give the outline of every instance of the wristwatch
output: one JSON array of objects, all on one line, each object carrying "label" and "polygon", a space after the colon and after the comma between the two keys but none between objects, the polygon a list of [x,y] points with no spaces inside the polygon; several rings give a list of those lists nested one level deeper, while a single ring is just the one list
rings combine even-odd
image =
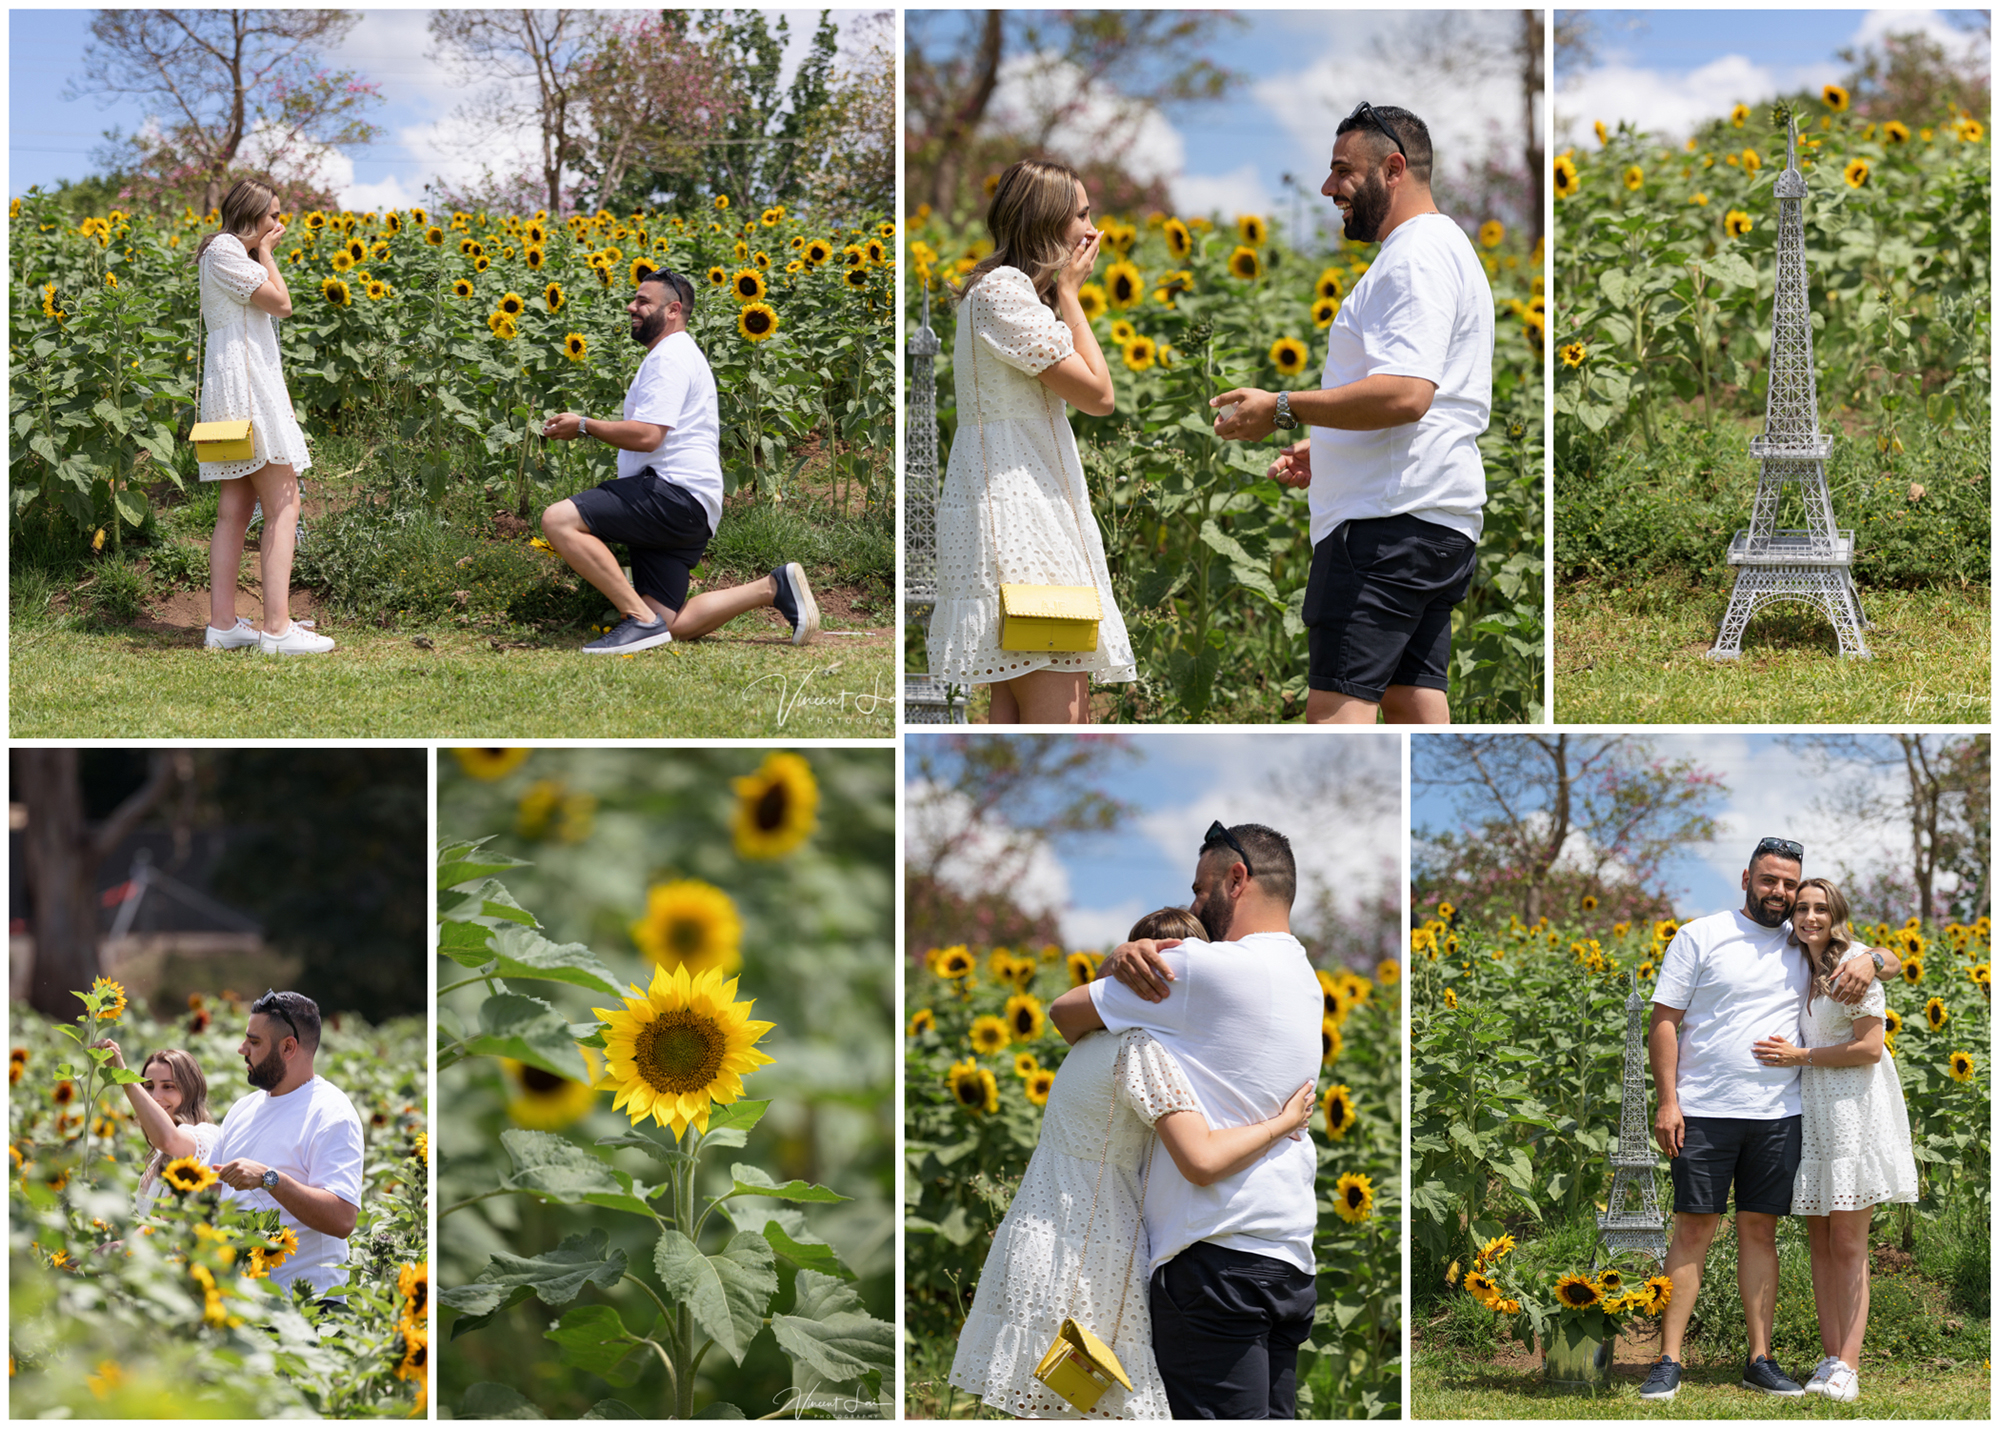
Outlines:
[{"label": "wristwatch", "polygon": [[1886,965],[1881,950],[1871,948],[1869,952],[1878,978],[1884,973]]},{"label": "wristwatch", "polygon": [[1281,430],[1293,430],[1300,424],[1290,409],[1288,392],[1280,392],[1277,396],[1276,411],[1274,417],[1274,425]]},{"label": "wristwatch", "polygon": [[579,437],[587,436],[587,417],[579,416]]},{"label": "wristwatch", "polygon": [[279,1183],[280,1174],[275,1168],[267,1168],[261,1178],[261,1185],[266,1191],[274,1190]]}]

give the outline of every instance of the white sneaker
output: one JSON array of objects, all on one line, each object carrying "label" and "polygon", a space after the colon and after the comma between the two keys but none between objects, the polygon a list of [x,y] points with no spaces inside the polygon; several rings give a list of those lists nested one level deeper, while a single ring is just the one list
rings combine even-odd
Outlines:
[{"label": "white sneaker", "polygon": [[336,644],[331,638],[319,635],[294,621],[284,635],[275,636],[260,630],[258,634],[259,648],[266,655],[288,655],[331,652]]},{"label": "white sneaker", "polygon": [[1840,1360],[1835,1360],[1822,1393],[1831,1401],[1853,1403],[1860,1398],[1858,1373]]},{"label": "white sneaker", "polygon": [[1803,1387],[1806,1394],[1821,1394],[1825,1392],[1827,1380],[1833,1369],[1841,1363],[1838,1357],[1829,1355],[1822,1358],[1814,1368],[1810,1377]]},{"label": "white sneaker", "polygon": [[233,626],[226,629],[209,626],[205,628],[204,648],[232,650],[250,647],[259,644],[259,630],[248,618],[239,617]]}]

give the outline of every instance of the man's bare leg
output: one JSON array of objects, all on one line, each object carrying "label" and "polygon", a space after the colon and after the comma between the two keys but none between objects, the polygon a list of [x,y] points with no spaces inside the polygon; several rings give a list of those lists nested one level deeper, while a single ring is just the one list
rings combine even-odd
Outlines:
[{"label": "man's bare leg", "polygon": [[1769,1356],[1779,1273],[1778,1255],[1775,1238],[1778,1217],[1770,1214],[1738,1211],[1736,1221],[1739,1291],[1745,1314],[1750,1361]]},{"label": "man's bare leg", "polygon": [[668,618],[676,642],[693,640],[713,631],[747,611],[775,605],[777,594],[774,578],[767,576],[743,585],[705,592],[691,597],[677,614],[653,597],[642,597],[653,614]]},{"label": "man's bare leg", "polygon": [[1674,1229],[1665,1264],[1672,1286],[1668,1305],[1662,1317],[1662,1352],[1665,1357],[1680,1363],[1683,1337],[1698,1296],[1706,1257],[1721,1220],[1720,1214],[1677,1213],[1674,1217]]},{"label": "man's bare leg", "polygon": [[1449,724],[1450,718],[1446,691],[1411,685],[1392,685],[1385,692],[1381,705],[1385,722],[1391,724]]},{"label": "man's bare leg", "polygon": [[1337,692],[1309,689],[1305,720],[1307,724],[1331,724],[1374,725],[1381,705]]},{"label": "man's bare leg", "polygon": [[542,530],[559,555],[579,574],[604,595],[621,614],[648,624],[657,619],[657,611],[626,581],[620,564],[606,543],[593,534],[572,501],[566,499],[548,507],[542,515]]}]

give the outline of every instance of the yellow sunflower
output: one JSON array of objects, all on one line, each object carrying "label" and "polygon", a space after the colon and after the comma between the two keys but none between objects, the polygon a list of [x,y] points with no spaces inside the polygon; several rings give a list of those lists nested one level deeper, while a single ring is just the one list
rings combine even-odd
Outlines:
[{"label": "yellow sunflower", "polygon": [[1490,1309],[1496,1306],[1501,1297],[1497,1283],[1481,1271],[1473,1270],[1464,1275],[1463,1289],[1473,1298]]},{"label": "yellow sunflower", "polygon": [[722,266],[711,266],[707,271],[706,276],[711,285],[719,287],[724,285],[728,280],[728,275]]},{"label": "yellow sunflower", "polygon": [[804,260],[810,265],[815,267],[825,264],[830,258],[833,251],[832,245],[824,239],[812,239],[804,247]]},{"label": "yellow sunflower", "polygon": [[714,199],[713,205],[716,211],[726,211],[730,205],[730,201],[727,195],[722,195],[718,194]]},{"label": "yellow sunflower", "polygon": [[1255,249],[1245,246],[1238,246],[1232,252],[1228,261],[1228,271],[1234,277],[1248,281],[1258,279],[1262,273],[1261,261]]},{"label": "yellow sunflower", "polygon": [[587,355],[587,339],[581,334],[572,332],[566,335],[564,342],[564,351],[567,358],[575,362],[583,362]]},{"label": "yellow sunflower", "polygon": [[744,305],[739,311],[737,325],[740,335],[746,340],[753,343],[764,341],[775,334],[779,326],[778,316],[768,304],[761,302],[754,302]]},{"label": "yellow sunflower", "polygon": [[[586,1117],[597,1103],[597,1090],[590,1083],[574,1081],[523,1062],[502,1058],[501,1067],[512,1094],[505,1109],[516,1126],[534,1130],[556,1132]],[[581,1048],[593,1081],[599,1077],[601,1069],[595,1049]]]},{"label": "yellow sunflower", "polygon": [[1970,1081],[1977,1067],[1972,1055],[1964,1051],[1954,1051],[1950,1057],[1948,1065],[1949,1074],[1953,1080],[1962,1084]]},{"label": "yellow sunflower", "polygon": [[1186,224],[1177,218],[1169,218],[1163,226],[1163,234],[1171,255],[1177,260],[1184,260],[1191,255],[1193,242],[1192,235]]},{"label": "yellow sunflower", "polygon": [[1912,135],[1908,126],[1899,121],[1891,120],[1883,124],[1882,135],[1885,143],[1896,144],[1906,144]]},{"label": "yellow sunflower", "polygon": [[326,278],[322,284],[322,296],[328,302],[341,307],[351,306],[351,291],[345,282],[337,278]]},{"label": "yellow sunflower", "polygon": [[1741,165],[1745,171],[1753,173],[1761,169],[1762,161],[1761,155],[1754,149],[1747,148],[1741,152],[1740,159]]},{"label": "yellow sunflower", "polygon": [[1925,1005],[1925,1018],[1932,1031],[1940,1031],[1949,1019],[1948,1010],[1941,999],[1932,996]]},{"label": "yellow sunflower", "polygon": [[109,1000],[101,1002],[97,1017],[102,1021],[117,1021],[128,1005],[126,989],[119,983],[106,977],[98,977],[93,981],[92,993]]},{"label": "yellow sunflower", "polygon": [[643,954],[661,970],[674,971],[685,968],[698,975],[709,971],[734,972],[741,967],[740,941],[743,927],[734,903],[725,892],[705,882],[689,879],[659,884],[649,888],[646,913],[630,925],[630,935]]},{"label": "yellow sunflower", "polygon": [[1447,987],[1444,991],[1444,1001],[1447,1009],[1456,1010],[1459,1004],[1455,990]]},{"label": "yellow sunflower", "polygon": [[976,962],[969,950],[963,945],[956,945],[943,950],[938,954],[936,966],[938,975],[948,980],[964,978],[975,968]]},{"label": "yellow sunflower", "polygon": [[452,285],[452,291],[455,296],[461,298],[468,298],[473,296],[475,290],[471,281],[461,278],[454,281]]},{"label": "yellow sunflower", "polygon": [[1901,975],[1905,982],[1913,986],[1921,983],[1924,973],[1924,965],[1921,957],[1911,957],[1903,960]]},{"label": "yellow sunflower", "polygon": [[1843,112],[1849,107],[1850,97],[1847,90],[1836,84],[1828,84],[1823,87],[1822,98],[1827,107],[1836,112]]},{"label": "yellow sunflower", "polygon": [[1570,1274],[1559,1279],[1554,1286],[1554,1292],[1559,1302],[1567,1308],[1584,1309],[1600,1304],[1602,1298],[1598,1286],[1589,1279],[1580,1275]]},{"label": "yellow sunflower", "polygon": [[213,1168],[202,1163],[194,1155],[167,1162],[160,1171],[160,1179],[180,1195],[194,1194],[216,1185],[220,1180]]},{"label": "yellow sunflower", "polygon": [[1322,1066],[1331,1066],[1339,1057],[1344,1049],[1340,1023],[1331,1016],[1322,1018]]},{"label": "yellow sunflower", "polygon": [[1478,241],[1484,247],[1489,249],[1497,247],[1505,239],[1505,225],[1498,220],[1489,220],[1482,224],[1478,232]]},{"label": "yellow sunflower", "polygon": [[992,1072],[972,1061],[954,1062],[946,1076],[954,1101],[960,1108],[977,1113],[991,1113],[997,1111],[999,1106],[997,1081]]},{"label": "yellow sunflower", "polygon": [[1336,1141],[1341,1140],[1358,1119],[1352,1100],[1350,1089],[1345,1085],[1335,1085],[1329,1087],[1323,1097],[1321,1105],[1329,1137]]},{"label": "yellow sunflower", "polygon": [[1013,1063],[1016,1076],[1025,1079],[1042,1069],[1038,1057],[1031,1051],[1024,1050],[1015,1055]]},{"label": "yellow sunflower", "polygon": [[1069,953],[1065,959],[1065,966],[1073,987],[1083,986],[1094,980],[1095,966],[1090,954],[1080,951]]},{"label": "yellow sunflower", "polygon": [[1316,327],[1323,330],[1329,327],[1340,310],[1339,300],[1332,298],[1320,298],[1315,300],[1312,309],[1312,317]]},{"label": "yellow sunflower", "polygon": [[1268,354],[1273,365],[1285,376],[1296,376],[1304,371],[1310,354],[1302,341],[1291,337],[1282,337],[1273,343]]},{"label": "yellow sunflower", "polygon": [[1335,1191],[1335,1209],[1342,1219],[1352,1224],[1358,1224],[1370,1218],[1373,1207],[1373,1188],[1369,1177],[1354,1173],[1345,1173],[1337,1180]]},{"label": "yellow sunflower", "polygon": [[529,247],[523,255],[528,266],[533,270],[541,270],[545,260],[545,253],[543,249],[538,247]]},{"label": "yellow sunflower", "polygon": [[1136,335],[1123,345],[1123,360],[1128,369],[1135,372],[1147,371],[1154,366],[1158,355],[1157,345],[1152,338],[1142,335]]},{"label": "yellow sunflower", "polygon": [[378,280],[370,280],[366,285],[365,291],[370,300],[383,300],[390,294],[387,285]]},{"label": "yellow sunflower", "polygon": [[1628,191],[1636,191],[1643,187],[1644,179],[1644,173],[1642,167],[1635,165],[1626,167],[1621,180]]},{"label": "yellow sunflower", "polygon": [[1323,270],[1315,285],[1315,295],[1321,299],[1339,299],[1344,293],[1345,282],[1340,269],[1330,267]]},{"label": "yellow sunflower", "polygon": [[1129,308],[1143,299],[1145,291],[1143,276],[1137,267],[1127,262],[1119,262],[1111,265],[1107,270],[1104,285],[1104,291],[1112,307],[1119,309]]},{"label": "yellow sunflower", "polygon": [[1024,1094],[1030,1103],[1039,1107],[1045,1107],[1055,1081],[1055,1072],[1044,1069],[1038,1069],[1025,1078]]},{"label": "yellow sunflower", "polygon": [[635,1125],[649,1114],[679,1139],[689,1125],[706,1132],[711,1106],[732,1104],[743,1095],[742,1076],[774,1060],[753,1044],[775,1024],[748,1019],[754,1001],[735,1002],[737,982],[715,967],[691,977],[685,964],[671,972],[658,966],[646,992],[633,984],[621,1010],[593,1009],[605,1021],[606,1086],[618,1089],[613,1107],[626,1112]]},{"label": "yellow sunflower", "polygon": [[518,318],[525,310],[525,301],[516,293],[509,291],[501,297],[496,305],[497,311],[511,318]]},{"label": "yellow sunflower", "polygon": [[405,1300],[404,1318],[414,1319],[421,1322],[427,1313],[429,1281],[428,1264],[415,1265],[406,1263],[400,1268],[398,1276],[398,1290]]},{"label": "yellow sunflower", "polygon": [[565,294],[559,283],[551,282],[546,287],[543,294],[546,308],[552,314],[560,311],[565,303]]},{"label": "yellow sunflower", "polygon": [[1240,215],[1237,220],[1238,235],[1243,244],[1255,247],[1263,246],[1269,238],[1268,226],[1265,220],[1255,215]]},{"label": "yellow sunflower", "polygon": [[1041,1003],[1032,994],[1021,992],[1007,999],[1004,1010],[1005,1019],[1015,1040],[1025,1042],[1041,1036],[1046,1024],[1045,1016]]},{"label": "yellow sunflower", "polygon": [[1885,1027],[1885,1036],[1892,1040],[1901,1032],[1903,1024],[1902,1017],[1893,1009],[1885,1009],[1883,1016]]},{"label": "yellow sunflower", "polygon": [[1849,187],[1858,189],[1866,185],[1870,174],[1870,167],[1865,159],[1857,157],[1851,160],[1843,169],[1843,178]]},{"label": "yellow sunflower", "polygon": [[1641,1288],[1649,1300],[1648,1313],[1656,1315],[1662,1312],[1670,1303],[1672,1292],[1672,1282],[1668,1276],[1661,1274],[1649,1278]]},{"label": "yellow sunflower", "polygon": [[869,286],[868,272],[863,266],[847,269],[843,276],[843,283],[851,290],[863,290]]},{"label": "yellow sunflower", "polygon": [[344,273],[350,271],[354,266],[354,260],[346,250],[339,250],[334,253],[331,260],[331,265],[336,272]]},{"label": "yellow sunflower", "polygon": [[983,1054],[990,1055],[1003,1050],[1009,1045],[1010,1033],[1008,1022],[990,1014],[976,1017],[971,1025],[969,1037],[974,1049]]},{"label": "yellow sunflower", "polygon": [[738,802],[731,826],[738,855],[747,859],[773,859],[783,857],[798,848],[815,829],[819,792],[809,762],[800,755],[776,751],[766,756],[756,773],[731,781]]}]

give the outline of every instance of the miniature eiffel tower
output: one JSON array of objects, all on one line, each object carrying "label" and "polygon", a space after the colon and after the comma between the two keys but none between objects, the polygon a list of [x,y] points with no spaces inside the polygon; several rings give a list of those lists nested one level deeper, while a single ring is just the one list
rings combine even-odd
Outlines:
[{"label": "miniature eiffel tower", "polygon": [[[1757,608],[1781,601],[1796,601],[1821,608],[1833,624],[1843,657],[1871,658],[1860,633],[1868,624],[1851,576],[1853,532],[1836,528],[1824,470],[1832,439],[1819,433],[1802,220],[1807,185],[1797,165],[1796,119],[1788,118],[1787,164],[1773,184],[1779,207],[1766,430],[1750,443],[1750,454],[1762,462],[1749,529],[1735,533],[1726,558],[1737,571],[1736,583],[1715,644],[1706,654],[1713,660],[1738,660],[1743,632]],[[1774,527],[1785,485],[1797,482],[1808,522],[1805,530]]]},{"label": "miniature eiffel tower", "polygon": [[[903,611],[907,626],[925,628],[936,601],[936,538],[935,513],[939,484],[937,441],[935,362],[943,344],[929,325],[930,291],[926,285],[922,323],[906,344],[912,368],[902,487],[903,563]],[[903,674],[903,716],[905,724],[964,724],[966,719],[964,694],[953,700],[950,689],[928,674]]]},{"label": "miniature eiffel tower", "polygon": [[[1643,1023],[1648,1001],[1640,995],[1636,973],[1632,975],[1633,989],[1625,1004],[1627,1013],[1619,1141],[1609,1160],[1615,1173],[1605,1212],[1597,1216],[1601,1239],[1610,1250],[1642,1250],[1660,1261],[1667,1251],[1666,1226],[1659,1207],[1654,1180],[1658,1159],[1649,1132]],[[1639,1200],[1636,1210],[1628,1206],[1634,1196]]]}]

